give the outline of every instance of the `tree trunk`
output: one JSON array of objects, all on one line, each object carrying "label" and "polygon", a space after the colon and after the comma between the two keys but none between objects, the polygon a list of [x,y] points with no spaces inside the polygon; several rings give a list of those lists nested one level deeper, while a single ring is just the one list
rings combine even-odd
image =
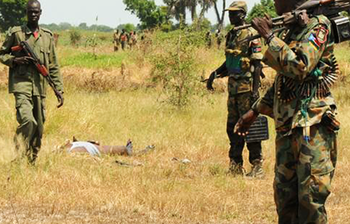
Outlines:
[{"label": "tree trunk", "polygon": [[203,21],[205,12],[206,12],[209,6],[208,5],[204,3],[202,7],[201,12],[200,12],[197,24],[197,30],[201,29],[200,28],[200,26]]},{"label": "tree trunk", "polygon": [[[214,1],[214,7],[217,18],[218,24],[219,24],[221,20],[217,5],[217,3],[218,2]],[[224,1],[226,0],[222,0]]]},{"label": "tree trunk", "polygon": [[217,29],[220,30],[223,28],[224,24],[225,11],[224,11],[226,7],[226,0],[222,0],[223,2],[223,7],[221,17],[220,16],[219,9],[218,11],[217,1],[214,1],[214,6],[218,22],[218,26]]}]

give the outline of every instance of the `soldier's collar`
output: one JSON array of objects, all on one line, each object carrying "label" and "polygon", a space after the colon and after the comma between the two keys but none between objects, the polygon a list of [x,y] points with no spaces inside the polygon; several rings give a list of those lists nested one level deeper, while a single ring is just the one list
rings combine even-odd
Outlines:
[{"label": "soldier's collar", "polygon": [[[25,24],[24,29],[25,34],[29,35],[33,34],[33,33],[27,25],[26,26]],[[39,37],[43,31],[40,26],[38,29]]]}]

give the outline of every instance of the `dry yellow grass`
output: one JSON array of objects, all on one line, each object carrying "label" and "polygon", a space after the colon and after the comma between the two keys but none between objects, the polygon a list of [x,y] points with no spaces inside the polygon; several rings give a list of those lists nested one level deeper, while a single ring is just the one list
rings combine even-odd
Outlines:
[{"label": "dry yellow grass", "polygon": [[[274,134],[272,122],[270,122],[271,139],[263,143],[265,179],[261,180],[249,180],[226,175],[228,163],[228,142],[225,131],[226,113],[226,93],[209,94],[197,99],[190,108],[179,111],[159,101],[159,94],[156,89],[145,89],[114,91],[93,91],[83,87],[92,73],[101,74],[108,80],[111,76],[118,80],[122,80],[119,69],[94,70],[71,68],[64,68],[63,72],[67,85],[65,106],[59,110],[55,109],[56,100],[50,91],[47,104],[47,119],[42,149],[36,167],[27,166],[25,162],[9,163],[16,155],[12,142],[14,132],[16,125],[13,97],[7,94],[5,88],[1,88],[0,133],[1,154],[0,159],[0,223],[235,223],[239,224],[258,223],[276,223],[277,219],[273,199]],[[350,188],[348,184],[350,177],[347,171],[350,161],[350,141],[349,137],[350,102],[348,98],[344,99],[346,87],[339,86],[334,91],[339,104],[339,117],[342,124],[342,129],[339,135],[339,160],[333,184],[333,192],[327,203],[330,223],[346,223],[350,218]],[[62,143],[74,135],[80,139],[95,139],[107,144],[125,144],[128,138],[132,139],[136,150],[150,144],[156,145],[155,151],[141,157],[103,157],[97,160],[89,156],[67,154],[63,152],[53,154],[54,146]],[[137,65],[129,65],[128,83],[137,83],[143,86]],[[203,61],[209,64],[206,70],[219,65],[221,61],[209,62],[209,53],[202,53]],[[116,159],[130,163],[137,161],[144,166],[127,167],[117,166]],[[173,157],[192,160],[189,164],[173,161]],[[249,164],[245,163],[246,170],[250,169]],[[248,154],[245,149],[245,162]],[[143,72],[148,72],[147,65]]]}]

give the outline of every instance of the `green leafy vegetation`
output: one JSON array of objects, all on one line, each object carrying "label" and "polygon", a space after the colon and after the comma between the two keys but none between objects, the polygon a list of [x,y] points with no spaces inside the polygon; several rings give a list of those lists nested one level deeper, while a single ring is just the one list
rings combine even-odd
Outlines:
[{"label": "green leafy vegetation", "polygon": [[123,61],[126,57],[128,53],[108,54],[101,54],[95,55],[94,53],[86,52],[80,52],[82,53],[74,54],[72,55],[67,57],[61,58],[60,62],[61,66],[65,67],[66,66],[82,67],[91,68],[97,68],[116,67],[120,67]]},{"label": "green leafy vegetation", "polygon": [[272,18],[277,16],[277,14],[275,10],[274,1],[272,0],[261,0],[260,3],[254,5],[247,17],[247,21],[250,22],[253,18],[260,17],[264,17],[266,13],[267,14]]},{"label": "green leafy vegetation", "polygon": [[126,10],[127,10],[134,14],[140,19],[142,28],[153,28],[161,25],[169,20],[169,18],[167,14],[166,8],[158,6],[157,6],[153,0],[123,0],[123,1],[126,6]]},{"label": "green leafy vegetation", "polygon": [[21,25],[25,20],[25,14],[26,16],[25,9],[26,5],[28,1],[29,0],[0,0],[0,31],[5,31],[10,27],[18,25]]}]

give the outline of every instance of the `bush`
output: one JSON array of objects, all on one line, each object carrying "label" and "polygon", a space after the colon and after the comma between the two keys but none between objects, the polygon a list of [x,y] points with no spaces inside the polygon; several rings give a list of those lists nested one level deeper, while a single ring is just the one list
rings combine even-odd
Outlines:
[{"label": "bush", "polygon": [[81,33],[77,30],[75,29],[71,29],[69,33],[70,33],[70,40],[72,45],[74,46],[78,45],[78,44],[80,41],[82,37]]},{"label": "bush", "polygon": [[168,36],[168,40],[165,47],[163,41],[162,49],[165,49],[165,51],[158,52],[153,58],[154,69],[151,78],[153,83],[160,84],[163,89],[163,92],[166,96],[166,100],[176,107],[181,108],[189,104],[191,98],[201,92],[200,84],[198,75],[199,65],[195,53],[196,48],[203,43],[203,37],[200,33],[190,32],[187,30],[177,32],[176,38]]}]

